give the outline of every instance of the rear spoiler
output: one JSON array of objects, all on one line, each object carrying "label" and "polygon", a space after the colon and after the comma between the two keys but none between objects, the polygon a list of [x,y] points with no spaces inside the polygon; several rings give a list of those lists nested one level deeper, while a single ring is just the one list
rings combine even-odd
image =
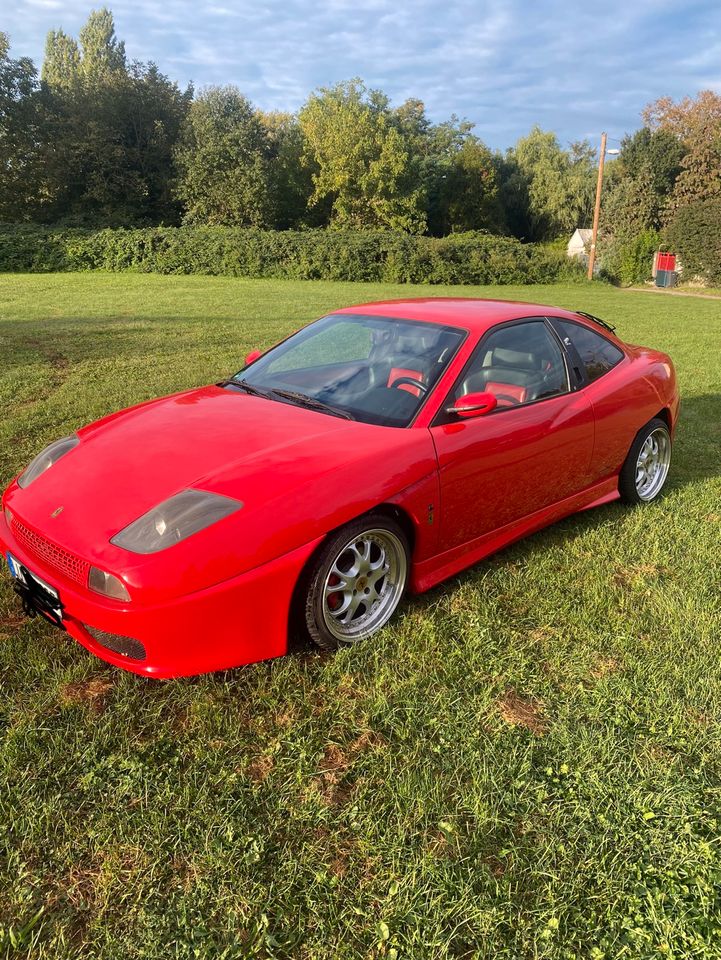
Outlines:
[{"label": "rear spoiler", "polygon": [[589,313],[582,311],[575,311],[576,314],[601,326],[611,332],[615,333],[616,328],[607,322]]}]

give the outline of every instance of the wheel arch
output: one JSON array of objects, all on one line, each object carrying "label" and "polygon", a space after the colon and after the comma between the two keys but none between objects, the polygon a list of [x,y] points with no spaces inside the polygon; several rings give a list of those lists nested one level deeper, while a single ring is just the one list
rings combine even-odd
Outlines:
[{"label": "wheel arch", "polygon": [[318,555],[330,538],[348,524],[361,519],[366,516],[377,515],[385,516],[397,522],[406,536],[408,541],[409,567],[413,566],[413,556],[416,539],[416,525],[411,515],[404,509],[396,504],[389,502],[383,502],[346,520],[341,524],[328,530],[311,554],[306,560],[297,578],[291,599],[287,632],[288,640],[288,651],[294,647],[303,631],[297,627],[297,617],[302,608],[308,573]]},{"label": "wheel arch", "polygon": [[655,414],[651,419],[662,419],[671,433],[673,426],[673,421],[671,411],[669,407],[665,406]]},{"label": "wheel arch", "polygon": [[410,562],[412,563],[417,531],[415,522],[409,513],[401,507],[393,503],[383,503],[366,512],[369,514],[377,514],[386,515],[397,522],[405,534],[408,540],[409,556]]}]

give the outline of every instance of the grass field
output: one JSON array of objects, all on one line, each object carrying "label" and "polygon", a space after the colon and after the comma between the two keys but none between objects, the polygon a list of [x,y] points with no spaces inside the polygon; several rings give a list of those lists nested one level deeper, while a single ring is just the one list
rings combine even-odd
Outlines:
[{"label": "grass field", "polygon": [[239,367],[243,356],[335,306],[382,297],[428,294],[494,295],[580,307],[615,322],[622,338],[667,349],[676,361],[684,399],[668,493],[658,504],[634,511],[613,505],[564,521],[406,604],[394,624],[371,642],[327,657],[306,649],[284,659],[198,679],[158,683],[110,669],[50,627],[19,618],[4,570],[0,581],[0,954],[38,958],[314,958],[508,958],[721,958],[721,303],[625,292],[602,286],[458,289],[121,275],[0,276],[0,478],[3,484],[45,443],[113,409],[155,395],[217,379]]}]

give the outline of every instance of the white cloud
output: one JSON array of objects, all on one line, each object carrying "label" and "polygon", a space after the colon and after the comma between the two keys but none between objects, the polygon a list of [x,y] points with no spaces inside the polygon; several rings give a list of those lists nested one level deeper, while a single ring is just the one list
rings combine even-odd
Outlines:
[{"label": "white cloud", "polygon": [[[608,0],[603,7],[591,7],[567,0],[386,0],[214,0],[210,3],[187,0],[109,0],[130,58],[151,59],[180,83],[235,83],[263,109],[298,108],[312,88],[356,76],[385,90],[396,102],[412,95],[424,100],[432,117],[440,120],[453,112],[476,121],[478,133],[494,146],[506,146],[536,123],[556,130],[563,142],[606,129],[616,137],[638,126],[641,108],[663,93],[678,97],[707,86],[720,90],[721,6],[714,3],[678,5],[674,0]],[[3,17],[3,28],[10,33],[15,54],[31,55],[39,64],[46,30],[58,27],[77,34],[94,0],[19,0]]]}]

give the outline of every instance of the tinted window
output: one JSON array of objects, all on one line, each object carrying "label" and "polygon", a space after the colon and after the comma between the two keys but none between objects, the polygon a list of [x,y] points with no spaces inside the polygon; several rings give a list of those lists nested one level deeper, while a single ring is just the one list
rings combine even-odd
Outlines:
[{"label": "tinted window", "polygon": [[601,335],[581,325],[568,321],[557,320],[556,322],[564,339],[568,338],[579,354],[584,365],[589,382],[594,381],[614,367],[623,357],[623,352]]},{"label": "tinted window", "polygon": [[496,396],[498,407],[508,407],[552,397],[568,391],[568,380],[562,352],[556,340],[541,319],[499,328],[483,340],[455,390],[454,400],[469,393],[490,392]]}]

